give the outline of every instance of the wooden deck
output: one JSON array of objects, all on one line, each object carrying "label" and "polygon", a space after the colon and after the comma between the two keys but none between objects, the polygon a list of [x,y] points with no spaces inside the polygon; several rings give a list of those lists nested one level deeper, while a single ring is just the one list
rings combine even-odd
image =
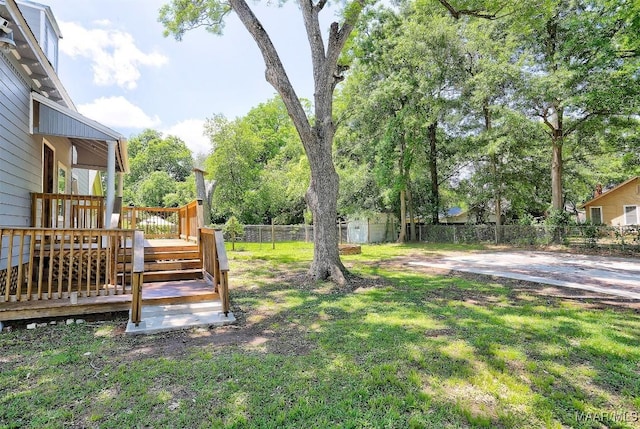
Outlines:
[{"label": "wooden deck", "polygon": [[[67,292],[59,298],[36,300],[24,300],[16,302],[0,302],[0,321],[59,317],[125,311],[130,310],[132,301],[131,286],[127,285],[124,293],[93,296],[87,296],[79,293],[76,304],[70,303],[72,298]],[[151,305],[182,304],[187,303],[221,300],[219,294],[214,291],[214,286],[203,279],[193,279],[191,280],[177,280],[144,282],[142,289],[142,305]],[[145,253],[159,255],[163,258],[172,259],[174,254],[180,250],[172,251],[167,249],[180,249],[187,252],[197,251],[198,247],[196,243],[178,239],[145,239]],[[147,277],[152,278],[153,273],[149,272]]]}]

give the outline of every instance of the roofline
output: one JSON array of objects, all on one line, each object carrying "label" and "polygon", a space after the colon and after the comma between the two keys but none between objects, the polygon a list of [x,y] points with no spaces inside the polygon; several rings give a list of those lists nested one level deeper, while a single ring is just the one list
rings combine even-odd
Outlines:
[{"label": "roofline", "polygon": [[129,173],[128,142],[126,138],[116,131],[100,123],[85,116],[74,110],[68,108],[32,90],[31,95],[32,101],[37,101],[61,113],[90,126],[114,139],[112,140],[117,142],[120,154],[121,168],[123,173]]},{"label": "roofline", "polygon": [[637,179],[640,179],[640,176],[635,176],[616,186],[615,187],[588,201],[579,206],[578,208],[582,209],[596,201],[606,196],[620,188],[627,185],[628,184]]},{"label": "roofline", "polygon": [[77,111],[77,109],[71,98],[56,72],[44,53],[33,32],[27,23],[18,6],[16,0],[0,0],[5,3],[10,14],[13,22],[25,36],[29,45],[37,60],[42,66],[64,102],[68,108]]},{"label": "roofline", "polygon": [[17,0],[18,5],[22,3],[27,5],[43,10],[48,17],[51,23],[56,34],[60,38],[62,38],[62,34],[60,30],[59,26],[51,9],[50,6],[39,3],[29,0]]},{"label": "roofline", "polygon": [[31,93],[33,100],[37,101],[61,113],[69,116],[98,130],[99,131],[112,137],[114,141],[126,140],[121,134],[102,124],[83,115],[76,111],[63,106],[48,98],[34,91]]}]

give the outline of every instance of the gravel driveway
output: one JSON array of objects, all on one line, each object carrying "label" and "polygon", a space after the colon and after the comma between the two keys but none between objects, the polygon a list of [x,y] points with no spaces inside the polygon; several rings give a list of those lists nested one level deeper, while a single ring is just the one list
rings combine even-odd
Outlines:
[{"label": "gravel driveway", "polygon": [[444,257],[426,262],[422,261],[411,261],[408,265],[425,266],[463,272],[488,275],[585,290],[640,300],[640,259],[597,256],[550,252],[522,251],[499,251],[501,252],[474,253]]}]

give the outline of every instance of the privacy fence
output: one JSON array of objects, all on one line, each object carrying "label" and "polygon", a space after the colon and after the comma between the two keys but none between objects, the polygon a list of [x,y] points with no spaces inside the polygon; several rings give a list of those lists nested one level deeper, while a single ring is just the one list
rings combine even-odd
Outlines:
[{"label": "privacy fence", "polygon": [[[416,241],[420,242],[462,244],[503,244],[520,246],[539,245],[548,245],[554,243],[591,248],[605,248],[635,251],[640,251],[640,226],[600,226],[586,225],[564,226],[529,225],[465,225],[416,225]],[[244,235],[235,238],[239,241],[261,243],[292,241],[313,242],[313,225],[244,225]],[[344,222],[339,224],[340,238],[341,243],[394,242],[398,236],[397,225],[392,227],[388,224],[376,224],[372,223],[367,225],[368,231],[385,231],[384,235],[376,234],[374,240],[372,234],[361,234],[362,223]],[[407,238],[411,238],[409,228],[407,228]]]}]

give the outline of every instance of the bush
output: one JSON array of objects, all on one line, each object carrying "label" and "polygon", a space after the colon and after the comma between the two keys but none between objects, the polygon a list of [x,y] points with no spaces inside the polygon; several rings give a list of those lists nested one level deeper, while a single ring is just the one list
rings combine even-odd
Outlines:
[{"label": "bush", "polygon": [[225,224],[223,228],[223,232],[231,239],[232,243],[232,250],[235,250],[235,243],[237,236],[242,236],[244,233],[244,227],[238,220],[235,216],[231,216]]}]

